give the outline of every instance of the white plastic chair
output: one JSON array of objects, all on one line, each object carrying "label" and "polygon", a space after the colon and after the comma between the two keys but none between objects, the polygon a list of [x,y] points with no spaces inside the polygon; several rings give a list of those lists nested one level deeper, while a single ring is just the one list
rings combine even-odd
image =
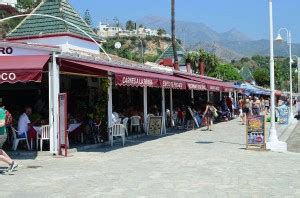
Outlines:
[{"label": "white plastic chair", "polygon": [[123,145],[124,147],[125,141],[125,135],[127,132],[125,131],[127,131],[126,127],[122,124],[114,124],[111,129],[111,146],[113,146],[113,141],[114,137],[121,137],[122,139]]},{"label": "white plastic chair", "polygon": [[20,141],[26,141],[27,147],[29,151],[30,149],[30,148],[27,136],[27,131],[25,134],[25,138],[18,138],[17,134],[18,132],[15,128],[11,127],[13,135],[13,142],[12,149],[15,151],[17,148]]},{"label": "white plastic chair", "polygon": [[123,119],[122,123],[126,128],[126,134],[128,137],[128,122],[129,118],[127,117]]},{"label": "white plastic chair", "polygon": [[139,128],[138,129],[138,132],[140,132],[140,123],[141,117],[139,116],[133,116],[129,119],[131,119],[130,130],[132,133],[132,128],[135,127]]},{"label": "white plastic chair", "polygon": [[43,145],[43,141],[46,140],[50,140],[50,127],[49,125],[45,125],[43,126],[42,126],[40,130],[41,132],[41,134],[37,133],[36,143],[36,147],[38,150],[38,143],[40,140],[40,151],[42,151]]}]

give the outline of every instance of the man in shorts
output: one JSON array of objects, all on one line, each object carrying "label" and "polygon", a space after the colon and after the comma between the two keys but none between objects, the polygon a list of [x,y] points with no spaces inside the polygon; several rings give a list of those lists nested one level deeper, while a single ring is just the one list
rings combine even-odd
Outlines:
[{"label": "man in shorts", "polygon": [[8,164],[9,166],[10,167],[6,170],[9,172],[12,172],[17,166],[13,160],[8,156],[4,150],[2,150],[2,146],[3,146],[7,139],[6,124],[5,125],[6,115],[6,110],[2,107],[0,107],[0,161],[2,161]]}]

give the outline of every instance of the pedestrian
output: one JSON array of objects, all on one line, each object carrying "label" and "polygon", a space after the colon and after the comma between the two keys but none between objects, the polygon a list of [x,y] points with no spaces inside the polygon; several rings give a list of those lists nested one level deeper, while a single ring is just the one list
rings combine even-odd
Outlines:
[{"label": "pedestrian", "polygon": [[254,97],[254,100],[252,104],[252,109],[253,115],[260,115],[261,103],[261,101],[257,98],[259,97]]},{"label": "pedestrian", "polygon": [[9,166],[7,170],[8,172],[12,172],[17,166],[17,165],[7,154],[2,148],[7,139],[6,118],[6,110],[2,107],[0,107],[0,161],[2,161],[8,164]]},{"label": "pedestrian", "polygon": [[212,131],[213,119],[216,116],[217,110],[212,104],[211,102],[207,102],[206,108],[204,113],[205,119],[206,117],[206,122],[207,130]]},{"label": "pedestrian", "polygon": [[251,102],[249,98],[247,98],[244,103],[243,105],[243,109],[244,117],[247,118],[251,115],[251,111],[250,110],[251,106]]}]

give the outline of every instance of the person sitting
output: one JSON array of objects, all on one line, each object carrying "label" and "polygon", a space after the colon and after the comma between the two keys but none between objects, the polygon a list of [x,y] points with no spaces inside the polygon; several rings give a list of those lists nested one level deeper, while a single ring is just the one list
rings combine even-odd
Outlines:
[{"label": "person sitting", "polygon": [[26,106],[25,111],[19,118],[18,123],[18,132],[17,136],[20,138],[24,138],[27,137],[27,134],[29,130],[30,124],[31,126],[31,122],[29,118],[29,117],[32,113],[32,109],[31,107],[27,107]]}]

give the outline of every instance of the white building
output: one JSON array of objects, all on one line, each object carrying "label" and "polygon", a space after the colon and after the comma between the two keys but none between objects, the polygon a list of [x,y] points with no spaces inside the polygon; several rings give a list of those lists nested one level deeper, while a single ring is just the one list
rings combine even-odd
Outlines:
[{"label": "white building", "polygon": [[100,21],[99,26],[99,30],[98,34],[102,37],[112,37],[116,36],[121,32],[123,32],[123,29],[121,27],[113,26],[115,25],[106,24],[102,24]]},{"label": "white building", "polygon": [[0,4],[9,5],[13,7],[15,7],[17,3],[17,0],[0,0]]},{"label": "white building", "polygon": [[[131,31],[120,28],[122,27],[118,27],[115,25],[105,24],[100,22],[99,25],[99,30],[98,35],[104,38],[107,37],[114,37],[118,36],[123,37],[133,37],[135,36],[145,38],[143,37],[150,36],[159,36],[157,30],[155,30],[148,28],[141,27],[136,29],[137,30],[131,30]],[[160,36],[165,37],[166,37],[170,38],[171,36],[169,34],[165,34]]]}]

